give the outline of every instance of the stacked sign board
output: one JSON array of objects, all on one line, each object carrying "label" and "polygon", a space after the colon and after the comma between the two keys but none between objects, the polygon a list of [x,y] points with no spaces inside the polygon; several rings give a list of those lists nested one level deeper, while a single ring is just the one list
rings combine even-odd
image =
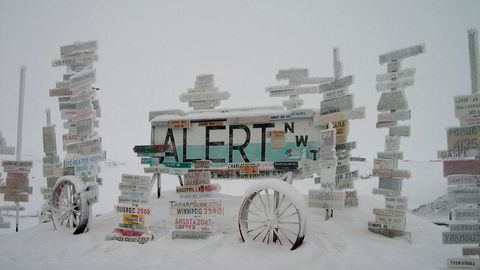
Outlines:
[{"label": "stacked sign board", "polygon": [[229,98],[230,94],[225,91],[220,91],[215,85],[214,74],[204,74],[202,75],[198,75],[194,84],[194,88],[188,89],[187,93],[181,94],[180,99],[181,102],[188,102],[189,106],[195,110],[206,109],[211,109],[219,105],[221,100],[225,100]]},{"label": "stacked sign board", "polygon": [[40,189],[40,193],[41,192],[45,201],[42,207],[41,215],[39,217],[39,223],[47,222],[51,220],[51,213],[50,211],[53,189],[59,177],[63,176],[63,169],[57,151],[56,138],[55,125],[51,125],[49,122],[50,115],[48,110],[47,113],[47,126],[43,127],[43,147],[45,155],[43,159],[43,175],[46,179],[47,183],[47,186]]},{"label": "stacked sign board", "polygon": [[372,209],[376,220],[368,223],[368,230],[380,234],[390,237],[400,236],[404,234],[406,223],[406,212],[408,209],[408,197],[401,195],[403,179],[410,177],[410,171],[398,169],[398,160],[403,159],[403,154],[400,150],[400,138],[410,136],[410,126],[402,125],[397,125],[398,121],[410,120],[411,115],[405,94],[405,88],[413,85],[414,81],[415,69],[411,68],[401,69],[401,61],[406,58],[426,52],[424,45],[417,45],[384,54],[379,56],[379,63],[383,64],[387,63],[387,73],[377,75],[377,82],[376,89],[382,93],[376,109],[381,113],[378,116],[377,128],[389,128],[389,133],[385,138],[385,151],[377,153],[377,159],[374,159],[374,168],[372,174],[374,176],[379,177],[379,187],[373,189],[373,194],[376,194],[385,196],[385,209]]},{"label": "stacked sign board", "polygon": [[4,170],[7,174],[6,181],[5,185],[0,186],[0,193],[4,193],[4,201],[9,201],[17,203],[20,202],[28,202],[28,195],[32,193],[33,190],[31,186],[29,186],[29,179],[28,175],[33,167],[33,161],[2,161],[2,166]]},{"label": "stacked sign board", "polygon": [[15,147],[11,146],[7,146],[7,144],[5,138],[4,138],[2,133],[0,130],[0,155],[15,155]]},{"label": "stacked sign board", "polygon": [[[211,234],[216,231],[217,216],[224,216],[223,200],[218,198],[217,194],[220,190],[220,184],[210,184],[210,173],[207,168],[199,168],[196,170],[192,170],[184,175],[184,180],[183,185],[177,186],[176,190],[180,200],[170,201],[169,212],[172,231],[172,239],[202,239],[206,238]],[[210,167],[210,163],[203,163],[209,165],[201,167]]]},{"label": "stacked sign board", "polygon": [[[449,224],[449,231],[442,233],[443,244],[472,244],[477,245],[463,247],[462,254],[464,258],[452,258],[447,260],[447,265],[449,269],[463,268],[468,269],[480,269],[480,260],[468,256],[480,256],[480,141],[480,94],[476,80],[478,74],[472,73],[472,95],[454,97],[455,116],[460,122],[460,127],[447,128],[448,150],[438,151],[438,157],[443,160],[443,174],[448,180],[448,186],[447,190],[449,197],[452,197],[454,205],[451,215],[454,221]],[[476,56],[478,52],[477,30],[468,30],[470,52],[471,70],[478,70],[478,60]]]},{"label": "stacked sign board", "polygon": [[67,151],[63,166],[63,175],[73,175],[81,177],[84,182],[96,182],[101,184],[101,178],[97,177],[100,171],[98,161],[106,159],[106,153],[102,149],[102,140],[94,129],[99,127],[97,118],[101,116],[101,110],[98,99],[96,99],[96,93],[98,89],[91,85],[96,82],[96,71],[93,67],[93,63],[98,60],[96,41],[85,41],[63,46],[60,49],[61,59],[52,61],[52,66],[67,66],[67,73],[63,75],[63,81],[56,83],[56,87],[49,91],[50,96],[57,96],[59,103],[59,109],[61,113],[61,119],[65,121],[62,127],[68,131],[63,136],[63,148]]},{"label": "stacked sign board", "polygon": [[327,220],[330,216],[328,212],[330,209],[339,209],[344,207],[345,203],[345,192],[342,190],[335,190],[336,169],[338,160],[336,156],[335,141],[336,129],[331,128],[321,132],[320,151],[320,176],[314,178],[316,184],[321,184],[321,189],[310,189],[308,195],[308,206],[311,207],[323,208],[327,209]]},{"label": "stacked sign board", "polygon": [[113,240],[125,242],[137,242],[143,244],[153,239],[153,235],[148,232],[148,227],[145,222],[146,217],[152,214],[151,209],[146,206],[148,203],[151,186],[151,179],[147,176],[143,176],[124,174],[121,177],[121,182],[119,183],[119,187],[121,194],[118,198],[119,204],[115,206],[115,212],[122,214],[122,221],[117,228],[114,229],[113,234],[106,235],[106,240]]}]

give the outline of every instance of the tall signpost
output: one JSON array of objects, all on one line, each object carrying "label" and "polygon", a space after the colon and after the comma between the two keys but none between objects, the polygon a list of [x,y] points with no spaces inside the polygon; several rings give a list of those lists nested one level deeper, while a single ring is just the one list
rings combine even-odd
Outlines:
[{"label": "tall signpost", "polygon": [[22,138],[23,122],[23,113],[24,101],[25,83],[26,67],[22,65],[20,73],[20,86],[19,97],[18,116],[16,157],[16,161],[2,161],[2,166],[7,174],[6,183],[4,186],[0,186],[0,193],[4,193],[4,201],[10,201],[15,202],[16,218],[16,233],[19,229],[19,220],[20,202],[28,202],[29,196],[27,195],[32,194],[32,188],[29,184],[28,174],[29,174],[33,165],[33,161],[21,161]]},{"label": "tall signpost", "polygon": [[[349,133],[350,120],[365,118],[365,107],[354,107],[354,95],[349,93],[349,87],[354,83],[354,75],[343,76],[343,64],[340,60],[339,52],[339,48],[335,47],[333,50],[333,67],[334,73],[333,80],[327,83],[320,85],[319,89],[323,96],[323,100],[320,105],[320,113],[316,115],[316,125],[331,125],[335,130],[335,149],[336,163],[333,169],[328,165],[328,157],[321,157],[322,171],[335,170],[334,187],[335,192],[344,196],[343,203],[335,203],[336,208],[346,206],[358,206],[357,192],[354,188],[354,181],[359,175],[358,170],[350,171],[350,165],[351,151],[356,148],[356,141],[348,142],[347,138]],[[317,182],[330,182],[321,175]],[[334,200],[338,200],[341,195],[337,195]],[[333,207],[331,214],[333,217]]]},{"label": "tall signpost", "polygon": [[[52,61],[52,67],[66,66],[66,72],[63,76],[63,80],[56,83],[55,88],[49,90],[49,96],[58,98],[61,119],[65,121],[62,127],[67,130],[63,137],[63,148],[66,154],[63,164],[57,163],[54,139],[55,135],[54,128],[50,125],[44,128],[44,148],[46,155],[44,162],[44,175],[47,179],[47,189],[43,190],[48,198],[50,184],[56,183],[53,188],[52,203],[52,213],[54,224],[57,228],[64,226],[76,228],[74,233],[81,233],[86,227],[88,230],[88,220],[92,218],[91,206],[98,201],[98,185],[102,185],[102,180],[99,176],[100,168],[98,162],[106,158],[106,153],[102,147],[102,139],[95,129],[99,127],[98,118],[102,116],[99,101],[96,97],[98,88],[92,86],[96,81],[96,70],[93,66],[94,62],[98,61],[97,48],[97,40],[82,42],[77,42],[60,47],[60,59]],[[82,207],[83,214],[89,215],[89,219],[72,210],[75,227],[68,225],[63,214],[62,197],[67,197],[67,210],[75,206],[74,196],[87,201],[86,207]],[[63,192],[65,188],[74,189],[69,192]],[[74,177],[62,177],[56,180],[61,175]],[[76,193],[85,193],[84,197]],[[57,215],[60,220],[56,220]]]},{"label": "tall signpost", "polygon": [[401,62],[406,58],[418,55],[425,52],[425,46],[421,44],[387,53],[379,56],[379,64],[387,64],[387,73],[377,75],[377,82],[376,89],[382,93],[376,109],[381,113],[378,115],[377,128],[389,128],[389,133],[385,138],[385,148],[384,152],[378,152],[377,157],[374,161],[373,176],[379,177],[379,187],[373,189],[373,194],[385,196],[385,209],[374,208],[373,212],[375,216],[375,221],[368,222],[368,230],[389,237],[400,236],[404,234],[406,223],[406,213],[408,209],[408,197],[401,195],[403,179],[411,177],[409,171],[398,168],[398,160],[403,159],[403,152],[400,151],[400,138],[410,136],[410,126],[406,125],[398,125],[398,121],[403,121],[411,119],[411,115],[405,93],[405,88],[414,85],[415,68],[410,68],[402,69]]},{"label": "tall signpost", "polygon": [[451,258],[447,260],[447,268],[452,269],[480,269],[480,259],[471,256],[480,256],[480,91],[478,83],[479,71],[478,46],[478,32],[474,29],[468,29],[468,42],[470,58],[471,86],[471,95],[459,96],[454,97],[455,116],[460,122],[460,127],[447,128],[448,150],[438,151],[438,157],[443,160],[443,174],[448,180],[448,195],[453,198],[454,207],[450,214],[454,221],[449,224],[449,232],[442,232],[442,240],[444,244],[472,244],[477,246],[465,246],[462,250],[463,258]]}]

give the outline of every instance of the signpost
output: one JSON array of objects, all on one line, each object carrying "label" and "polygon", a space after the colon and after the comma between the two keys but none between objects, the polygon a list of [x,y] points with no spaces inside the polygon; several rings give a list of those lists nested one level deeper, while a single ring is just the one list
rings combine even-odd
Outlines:
[{"label": "signpost", "polygon": [[[121,193],[118,199],[119,204],[114,207],[114,211],[122,215],[122,221],[117,228],[113,229],[113,234],[110,234],[105,237],[106,240],[112,240],[133,242],[137,242],[143,244],[153,239],[153,234],[150,233],[147,226],[145,225],[146,217],[152,214],[152,209],[142,205],[148,204],[149,197],[151,189],[151,181],[150,177],[137,175],[122,174],[119,186]],[[124,227],[131,227],[127,229]]]},{"label": "signpost", "polygon": [[448,150],[438,151],[438,157],[443,160],[443,174],[448,180],[447,195],[453,200],[453,208],[450,212],[450,218],[454,220],[449,225],[449,231],[442,233],[442,244],[477,244],[477,247],[465,246],[462,251],[463,258],[457,258],[447,259],[447,265],[449,269],[477,269],[480,265],[480,259],[473,259],[467,256],[480,256],[480,153],[480,98],[478,90],[478,43],[476,30],[470,29],[468,33],[470,56],[472,95],[454,97],[455,117],[460,121],[460,127],[447,128]]},{"label": "signpost", "polygon": [[401,195],[403,179],[410,178],[410,171],[398,168],[398,160],[403,159],[403,152],[400,151],[400,138],[410,136],[410,126],[404,126],[398,125],[398,121],[405,121],[411,119],[411,112],[408,108],[408,104],[404,89],[414,85],[415,68],[411,68],[401,69],[401,61],[406,58],[420,54],[425,52],[425,46],[421,44],[387,53],[379,56],[379,63],[383,64],[387,63],[387,73],[377,75],[376,79],[377,81],[376,90],[382,93],[376,109],[380,112],[376,126],[378,128],[388,128],[389,132],[385,139],[385,147],[384,152],[377,153],[377,159],[374,159],[374,168],[372,172],[373,177],[379,177],[379,187],[372,190],[373,194],[381,195],[385,196],[385,209],[374,209],[375,222],[368,222],[368,230],[389,237],[401,236],[405,234],[406,218],[406,211],[408,208],[408,201],[407,197]]}]

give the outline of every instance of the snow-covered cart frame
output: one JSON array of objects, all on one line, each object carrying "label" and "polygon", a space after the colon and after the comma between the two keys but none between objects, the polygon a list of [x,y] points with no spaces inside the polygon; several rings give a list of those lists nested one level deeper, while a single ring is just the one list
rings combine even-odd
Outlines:
[{"label": "snow-covered cart frame", "polygon": [[[256,240],[271,244],[287,245],[293,250],[301,244],[305,236],[306,220],[305,203],[301,195],[290,185],[292,178],[310,175],[318,171],[318,154],[320,130],[325,129],[325,125],[315,125],[313,118],[315,112],[311,110],[286,110],[282,107],[263,107],[238,109],[194,111],[190,113],[184,113],[179,111],[155,112],[161,114],[151,119],[152,131],[152,146],[158,150],[158,157],[150,156],[155,160],[150,168],[146,168],[146,172],[154,172],[153,180],[160,183],[161,173],[177,175],[183,185],[182,175],[190,172],[209,171],[212,179],[220,179],[282,178],[284,182],[276,180],[266,180],[249,188],[239,210],[238,223],[242,240]],[[206,160],[212,161],[210,166],[204,166]]]}]

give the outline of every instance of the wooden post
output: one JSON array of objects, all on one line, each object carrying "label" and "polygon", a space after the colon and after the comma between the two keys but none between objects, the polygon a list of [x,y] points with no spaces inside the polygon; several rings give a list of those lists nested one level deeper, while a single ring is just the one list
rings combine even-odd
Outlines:
[{"label": "wooden post", "polygon": [[51,116],[50,112],[51,112],[50,108],[48,108],[44,111],[46,112],[46,116],[47,126],[51,125]]},{"label": "wooden post", "polygon": [[478,50],[478,31],[475,29],[470,29],[469,28],[468,33],[469,56],[470,62],[471,87],[472,93],[473,94],[480,94],[480,91],[478,83],[478,78],[479,72],[478,65],[479,67]]},{"label": "wooden post", "polygon": [[[18,114],[17,137],[17,146],[16,159],[17,161],[21,160],[22,139],[23,119],[24,96],[25,86],[25,84],[26,66],[22,66],[20,70],[20,76],[19,97]],[[18,232],[19,228],[19,202],[15,202],[16,206],[16,232]]]},{"label": "wooden post", "polygon": [[161,194],[161,174],[160,173],[156,174],[157,176],[157,198],[160,198]]}]

